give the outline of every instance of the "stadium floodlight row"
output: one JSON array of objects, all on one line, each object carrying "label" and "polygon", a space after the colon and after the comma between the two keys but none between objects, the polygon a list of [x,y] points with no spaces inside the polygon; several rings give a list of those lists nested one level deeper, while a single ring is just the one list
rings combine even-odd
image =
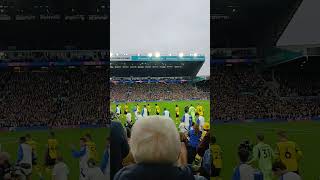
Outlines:
[{"label": "stadium floodlight row", "polygon": [[111,78],[120,77],[182,77],[187,79],[191,79],[195,77],[198,73],[205,61],[205,55],[189,56],[184,56],[170,55],[155,57],[156,56],[140,55],[121,55],[115,56],[110,57],[110,66]]}]

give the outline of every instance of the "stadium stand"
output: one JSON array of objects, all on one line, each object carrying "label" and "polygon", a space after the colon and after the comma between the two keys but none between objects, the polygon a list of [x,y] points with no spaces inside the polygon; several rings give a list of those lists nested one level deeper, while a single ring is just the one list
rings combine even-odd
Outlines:
[{"label": "stadium stand", "polygon": [[[107,92],[106,84],[106,71],[104,66],[69,66],[70,61],[66,61],[62,58],[56,61],[50,60],[44,64],[40,62],[41,68],[38,67],[39,61],[33,60],[28,63],[24,62],[19,64],[10,61],[5,63],[0,63],[1,67],[0,75],[1,79],[0,84],[1,103],[0,112],[0,127],[12,128],[13,127],[60,127],[87,125],[94,125],[105,124],[105,112]],[[62,65],[59,67],[52,67],[47,65],[58,62]],[[11,65],[16,67],[10,68]],[[85,62],[93,62],[88,60]]]},{"label": "stadium stand", "polygon": [[[310,71],[308,67],[301,68],[301,64],[310,64],[314,59],[307,62],[303,58],[299,60],[286,63],[262,70],[261,67],[264,63],[236,63],[227,65],[225,64],[215,65],[214,70],[211,76],[211,92],[214,98],[215,106],[213,115],[215,119],[226,121],[238,120],[242,121],[252,119],[267,119],[290,120],[307,119],[319,117],[320,113],[319,98],[319,86],[318,73]],[[288,73],[288,68],[293,72]],[[297,64],[292,66],[292,63]]]}]

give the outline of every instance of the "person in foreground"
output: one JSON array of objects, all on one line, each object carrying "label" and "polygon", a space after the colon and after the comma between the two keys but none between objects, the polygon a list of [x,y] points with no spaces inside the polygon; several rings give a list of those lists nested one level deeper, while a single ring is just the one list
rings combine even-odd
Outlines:
[{"label": "person in foreground", "polygon": [[193,176],[192,169],[189,167],[178,167],[177,162],[179,158],[181,150],[181,146],[179,134],[173,121],[169,118],[161,116],[148,116],[141,119],[134,124],[131,135],[130,144],[130,149],[136,164],[130,165],[123,168],[115,175],[114,180],[190,180],[197,180],[203,177]]}]

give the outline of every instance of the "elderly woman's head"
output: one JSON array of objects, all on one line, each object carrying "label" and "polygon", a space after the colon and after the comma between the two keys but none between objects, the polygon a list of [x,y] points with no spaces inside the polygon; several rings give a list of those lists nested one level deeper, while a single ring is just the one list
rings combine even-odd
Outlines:
[{"label": "elderly woman's head", "polygon": [[172,164],[176,163],[180,153],[181,144],[179,134],[174,123],[171,118],[167,118],[160,116],[151,116],[139,119],[134,125],[132,129],[130,144],[131,151],[136,163],[147,163],[168,164]]}]

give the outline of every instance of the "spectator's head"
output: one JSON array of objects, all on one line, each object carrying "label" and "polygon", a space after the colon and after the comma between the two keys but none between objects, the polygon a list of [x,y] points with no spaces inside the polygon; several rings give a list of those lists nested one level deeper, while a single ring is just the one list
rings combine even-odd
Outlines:
[{"label": "spectator's head", "polygon": [[[147,116],[149,117],[142,118],[134,124],[131,135],[130,146],[132,154],[135,160],[135,162],[140,163],[145,162],[145,163],[168,164],[172,164],[176,163],[180,153],[180,147],[181,149],[179,134],[174,123],[171,119],[160,116]],[[143,136],[140,135],[143,134]]]},{"label": "spectator's head", "polygon": [[249,157],[249,153],[247,149],[245,148],[240,148],[238,152],[238,155],[241,162],[243,163],[247,162]]},{"label": "spectator's head", "polygon": [[182,142],[186,142],[187,140],[186,134],[182,132],[179,133],[180,137],[180,141]]},{"label": "spectator's head", "polygon": [[280,161],[277,161],[273,163],[272,168],[273,173],[277,176],[281,176],[286,170],[287,169],[285,165]]}]

